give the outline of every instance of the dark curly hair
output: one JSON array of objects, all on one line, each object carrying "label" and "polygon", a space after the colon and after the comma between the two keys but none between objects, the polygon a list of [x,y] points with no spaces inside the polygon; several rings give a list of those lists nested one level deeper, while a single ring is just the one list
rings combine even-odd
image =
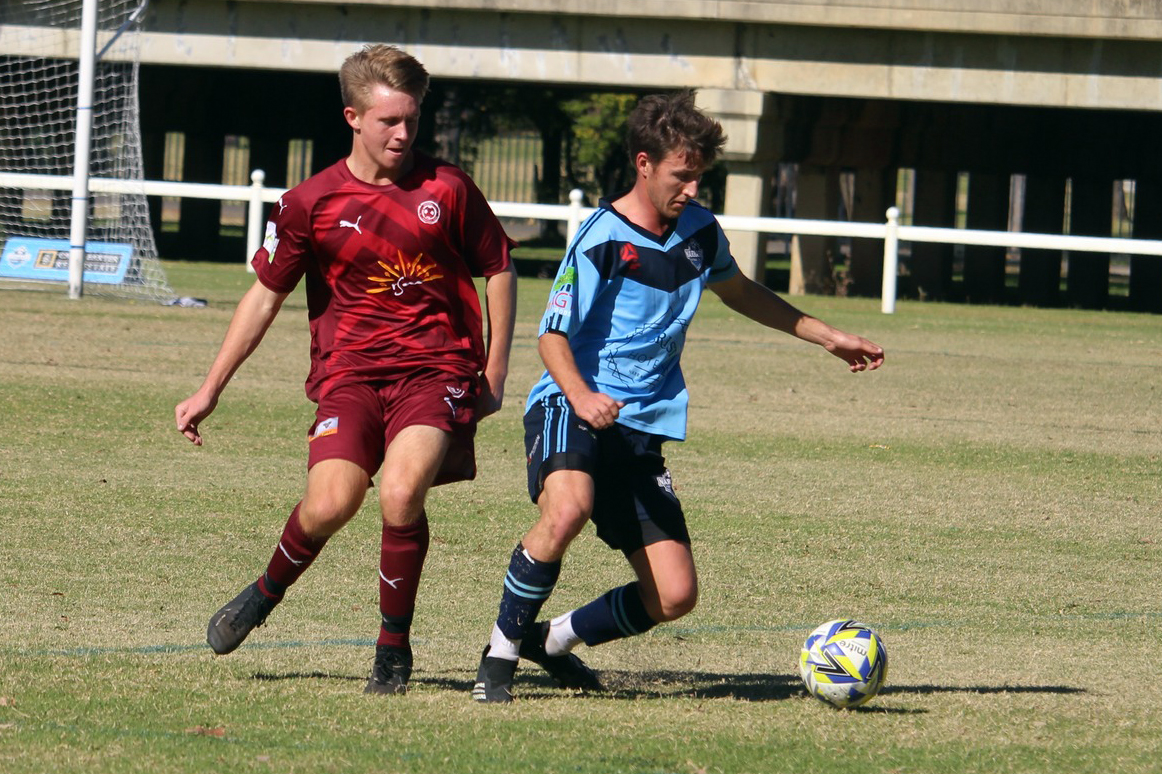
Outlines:
[{"label": "dark curly hair", "polygon": [[628,117],[626,147],[631,161],[644,151],[653,163],[660,162],[668,153],[682,150],[690,160],[711,166],[726,142],[726,136],[720,123],[703,112],[695,105],[695,91],[684,90],[669,94],[660,94],[644,97]]}]

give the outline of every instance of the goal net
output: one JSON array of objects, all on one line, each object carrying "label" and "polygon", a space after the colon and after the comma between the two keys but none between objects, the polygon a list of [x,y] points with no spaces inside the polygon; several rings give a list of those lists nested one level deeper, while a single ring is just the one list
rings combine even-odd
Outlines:
[{"label": "goal net", "polygon": [[[75,146],[82,0],[22,0],[0,3],[0,284],[60,289],[61,269],[67,287],[67,262]],[[145,0],[98,0],[97,60],[94,77],[90,166],[89,214],[84,282],[85,294],[118,296],[166,302],[174,299],[158,257],[144,191],[138,97],[138,29]],[[64,252],[55,250],[64,240]]]}]

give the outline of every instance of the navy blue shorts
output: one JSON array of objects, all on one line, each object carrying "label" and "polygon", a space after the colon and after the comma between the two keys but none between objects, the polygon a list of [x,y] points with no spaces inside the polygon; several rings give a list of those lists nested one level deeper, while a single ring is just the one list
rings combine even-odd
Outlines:
[{"label": "navy blue shorts", "polygon": [[690,544],[690,539],[681,505],[674,492],[671,476],[661,452],[664,437],[640,431],[618,424],[604,430],[595,430],[577,416],[563,396],[555,395],[534,404],[524,416],[529,495],[534,503],[540,498],[545,478],[555,470],[574,470],[586,472],[593,478],[595,486],[594,512],[591,517],[600,538],[612,548],[620,550],[628,556],[644,546],[667,540]]}]

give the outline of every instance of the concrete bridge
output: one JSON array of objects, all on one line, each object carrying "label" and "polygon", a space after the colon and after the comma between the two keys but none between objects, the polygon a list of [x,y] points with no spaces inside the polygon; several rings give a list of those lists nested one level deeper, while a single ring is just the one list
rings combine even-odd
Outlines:
[{"label": "concrete bridge", "polygon": [[[312,83],[335,92],[333,76],[344,57],[364,42],[394,42],[418,56],[437,79],[475,79],[641,89],[698,88],[700,104],[723,121],[729,134],[726,212],[737,215],[771,215],[772,187],[780,161],[798,164],[797,215],[878,220],[897,197],[897,169],[909,169],[916,225],[953,226],[958,179],[969,172],[968,227],[1008,228],[1013,175],[1020,175],[1023,230],[1061,233],[1067,217],[1072,234],[1110,234],[1114,181],[1134,180],[1134,236],[1162,237],[1162,175],[1157,140],[1162,134],[1162,2],[1155,0],[860,0],[350,0],[342,5],[326,0],[152,0],[142,41],[143,83],[154,64],[166,78],[144,91],[146,131],[194,129],[216,115],[235,122],[281,121],[291,136],[323,136],[316,113],[337,113],[332,102],[318,103]],[[915,246],[910,267],[914,286],[927,296],[997,301],[1004,295],[1004,251],[976,248],[963,253],[954,274],[951,246]],[[1101,306],[1107,301],[1108,256],[1070,260],[1066,298],[1058,298],[1062,256],[1028,251],[1021,263],[1021,301]],[[1155,259],[1141,259],[1131,269],[1131,300],[1141,308],[1162,308],[1162,274]],[[853,292],[879,288],[878,258],[855,243],[850,266]],[[762,273],[764,241],[752,234],[731,234],[736,254],[753,277]],[[803,266],[823,267],[829,246],[819,238],[802,242]],[[20,50],[19,29],[0,26],[0,54]],[[289,113],[277,104],[287,92],[299,92]],[[70,35],[61,33],[62,56],[76,49]]]}]

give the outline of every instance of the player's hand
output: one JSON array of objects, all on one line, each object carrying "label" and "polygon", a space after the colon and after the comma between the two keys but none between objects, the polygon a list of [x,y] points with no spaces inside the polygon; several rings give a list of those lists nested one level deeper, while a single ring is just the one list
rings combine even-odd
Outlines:
[{"label": "player's hand", "polygon": [[838,331],[833,341],[826,343],[825,348],[831,353],[848,363],[849,370],[854,373],[866,370],[874,370],[880,367],[884,361],[884,352],[881,347],[859,336]]},{"label": "player's hand", "polygon": [[486,372],[481,374],[480,389],[476,404],[476,418],[479,420],[496,413],[500,410],[503,404],[504,386],[504,378],[490,377]]},{"label": "player's hand", "polygon": [[613,425],[618,417],[620,410],[625,404],[603,393],[592,391],[575,396],[568,396],[569,401],[578,417],[584,420],[594,429],[604,429]]},{"label": "player's hand", "polygon": [[175,409],[175,417],[177,428],[185,437],[197,446],[203,445],[203,439],[198,428],[200,422],[212,412],[216,406],[217,401],[216,397],[207,397],[198,392],[177,405]]}]

